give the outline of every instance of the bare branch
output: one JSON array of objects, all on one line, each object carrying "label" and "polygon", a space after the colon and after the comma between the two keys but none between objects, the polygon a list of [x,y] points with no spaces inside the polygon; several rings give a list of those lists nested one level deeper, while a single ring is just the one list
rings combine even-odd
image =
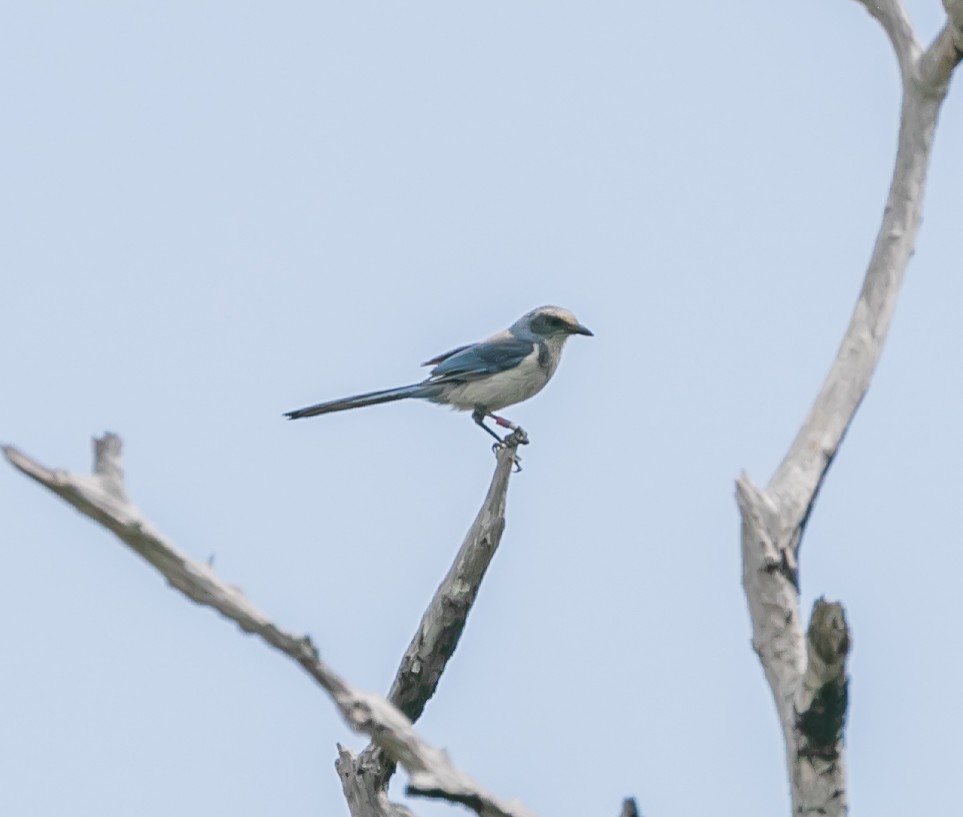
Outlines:
[{"label": "bare branch", "polygon": [[835,359],[804,423],[766,489],[761,491],[744,475],[737,480],[737,498],[742,518],[743,581],[752,622],[753,644],[760,658],[777,707],[785,738],[794,816],[845,815],[846,799],[842,738],[847,704],[845,661],[849,638],[841,605],[817,602],[807,638],[803,637],[798,590],[798,548],[823,481],[871,381],[884,345],[921,218],[924,189],[935,126],[951,73],[961,57],[963,0],[944,0],[950,21],[935,43],[922,55],[900,0],[860,0],[886,29],[899,59],[903,80],[903,98],[896,161],[885,210],[855,310]]},{"label": "bare branch", "polygon": [[[414,722],[420,717],[428,700],[433,696],[448,661],[454,653],[485,574],[498,547],[505,525],[505,509],[509,478],[511,473],[511,459],[505,457],[496,468],[488,493],[451,567],[435,593],[404,656],[387,698]],[[386,787],[395,767],[373,743],[357,758],[353,770],[342,769],[343,757],[338,760],[339,774],[363,780],[376,789]]]},{"label": "bare branch", "polygon": [[[743,584],[749,607],[753,631],[752,644],[762,664],[776,703],[781,724],[794,723],[794,703],[800,679],[805,670],[802,627],[799,619],[795,564],[786,562],[790,551],[780,547],[781,533],[778,520],[778,510],[769,497],[754,485],[747,475],[742,474],[737,481],[737,499],[742,519]],[[793,745],[791,730],[784,730],[788,750]]]},{"label": "bare branch", "polygon": [[880,22],[891,42],[897,57],[904,79],[910,75],[913,65],[917,59],[921,50],[905,8],[900,0],[858,0],[867,10],[874,17]]},{"label": "bare branch", "polygon": [[835,360],[811,409],[796,438],[769,484],[767,492],[778,500],[781,521],[791,533],[793,549],[797,546],[809,513],[826,473],[852,419],[869,386],[884,344],[905,272],[914,247],[922,212],[923,194],[934,130],[943,95],[934,96],[920,92],[915,86],[907,86],[904,95],[895,168],[882,221],[857,304]]},{"label": "bare branch", "polygon": [[818,599],[814,605],[807,634],[807,668],[798,695],[794,750],[796,759],[792,769],[792,789],[800,793],[800,814],[842,817],[847,813],[846,785],[842,738],[848,702],[848,681],[845,670],[850,638],[842,605]]},{"label": "bare branch", "polygon": [[[464,804],[484,817],[533,817],[532,813],[521,805],[505,802],[484,791],[464,773],[454,767],[444,752],[427,744],[414,732],[409,718],[380,696],[355,690],[325,664],[308,636],[297,636],[280,629],[236,589],[220,580],[209,566],[193,562],[161,534],[127,498],[122,481],[121,442],[118,436],[109,433],[95,443],[94,475],[76,475],[48,469],[9,445],[2,452],[14,466],[117,535],[126,545],[156,568],[172,586],[197,603],[209,606],[298,663],[330,696],[350,729],[368,736],[410,774],[408,792]],[[516,454],[513,447],[500,450],[496,470],[510,468]]]},{"label": "bare branch", "polygon": [[947,23],[920,59],[918,75],[920,87],[929,93],[945,94],[953,71],[963,58],[963,0],[942,0],[947,14]]},{"label": "bare branch", "polygon": [[806,749],[810,754],[832,759],[839,755],[847,707],[848,685],[845,667],[851,640],[843,606],[837,602],[830,603],[821,598],[814,603],[807,635],[807,667],[801,686],[797,707],[799,728],[806,740]]},{"label": "bare branch", "polygon": [[948,26],[952,29],[953,41],[957,50],[963,53],[963,0],[943,0],[943,5],[948,17]]},{"label": "bare branch", "polygon": [[505,525],[505,507],[512,459],[504,458],[496,470],[486,498],[449,571],[435,593],[404,656],[387,698],[411,719],[416,721],[435,691],[443,670],[456,648],[479,590],[481,582],[498,547]]}]

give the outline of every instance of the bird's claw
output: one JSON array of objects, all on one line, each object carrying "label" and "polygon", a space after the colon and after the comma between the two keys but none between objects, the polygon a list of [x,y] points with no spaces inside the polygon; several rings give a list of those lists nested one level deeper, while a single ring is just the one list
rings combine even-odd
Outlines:
[{"label": "bird's claw", "polygon": [[[492,449],[497,458],[500,451],[506,448],[517,449],[517,445],[527,445],[530,441],[526,432],[520,427],[516,427],[513,432],[500,441],[493,444]],[[516,451],[513,454],[514,474],[522,471],[521,460]]]},{"label": "bird's claw", "polygon": [[517,445],[528,445],[530,441],[526,432],[520,427],[516,427],[511,435],[506,438],[505,442],[510,445],[512,444]]}]

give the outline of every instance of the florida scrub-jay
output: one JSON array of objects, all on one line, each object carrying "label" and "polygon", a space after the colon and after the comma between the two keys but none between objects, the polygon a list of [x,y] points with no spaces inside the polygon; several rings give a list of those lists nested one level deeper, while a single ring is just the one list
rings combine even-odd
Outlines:
[{"label": "florida scrub-jay", "polygon": [[506,407],[529,399],[545,386],[557,368],[565,341],[573,334],[592,336],[592,332],[578,321],[570,311],[557,306],[543,306],[530,311],[507,329],[480,342],[458,347],[427,361],[422,365],[433,366],[427,379],[415,384],[337,399],[285,413],[291,420],[410,398],[417,398],[448,405],[457,410],[470,411],[475,422],[502,444],[502,439],[483,421],[490,416],[498,425],[524,436],[516,424],[493,413]]}]

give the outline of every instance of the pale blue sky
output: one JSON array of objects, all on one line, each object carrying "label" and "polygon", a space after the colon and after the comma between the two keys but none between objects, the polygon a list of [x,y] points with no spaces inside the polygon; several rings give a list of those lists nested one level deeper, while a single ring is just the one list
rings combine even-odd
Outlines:
[{"label": "pale blue sky", "polygon": [[[310,633],[332,665],[363,689],[386,690],[418,619],[479,505],[494,465],[487,441],[466,416],[407,402],[291,424],[280,413],[314,401],[419,379],[418,361],[501,328],[542,302],[569,306],[597,335],[573,341],[550,388],[509,413],[533,438],[509,497],[507,530],[462,642],[418,728],[488,787],[549,817],[616,814],[622,796],[634,794],[647,817],[788,814],[782,738],[750,637],[742,591],[733,478],[743,468],[763,484],[789,444],[834,354],[860,285],[891,173],[899,92],[895,61],[879,27],[857,3],[610,3],[22,3],[0,10],[0,265],[2,284],[0,438],[55,466],[89,469],[91,436],[110,428],[124,436],[129,493],[188,554],[206,559],[286,628]],[[360,747],[304,673],[209,611],[188,604],[108,534],[5,466],[0,471],[3,568],[0,572],[0,814],[21,817],[347,815],[333,765],[336,741]],[[960,249],[963,100],[953,89],[937,137],[923,228],[881,367],[823,490],[801,552],[805,608],[820,593],[845,602],[854,636],[848,745],[853,815],[958,814],[960,500],[963,402]],[[942,22],[940,2],[916,0],[909,9],[927,42]],[[456,812],[419,801],[411,805],[423,817]]]}]

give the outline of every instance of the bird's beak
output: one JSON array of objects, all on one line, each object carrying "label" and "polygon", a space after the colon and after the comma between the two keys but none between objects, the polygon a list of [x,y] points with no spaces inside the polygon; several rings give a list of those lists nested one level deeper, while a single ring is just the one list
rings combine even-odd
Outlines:
[{"label": "bird's beak", "polygon": [[569,330],[571,334],[576,334],[593,337],[594,333],[582,324],[577,323],[572,325]]}]

